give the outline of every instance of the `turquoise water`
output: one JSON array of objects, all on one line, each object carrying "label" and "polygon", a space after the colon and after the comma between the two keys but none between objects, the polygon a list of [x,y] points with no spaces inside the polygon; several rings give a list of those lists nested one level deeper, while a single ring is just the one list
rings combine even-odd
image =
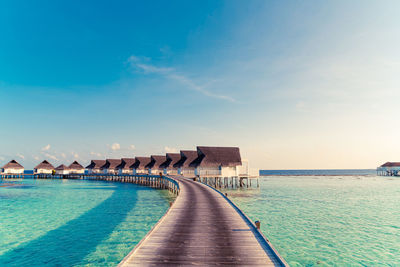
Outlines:
[{"label": "turquoise water", "polygon": [[400,266],[400,178],[368,176],[269,176],[260,179],[260,189],[256,189],[237,191],[229,191],[229,197],[253,220],[260,220],[262,231],[291,266]]},{"label": "turquoise water", "polygon": [[[146,234],[151,228],[164,214],[169,206],[169,200],[173,199],[168,191],[156,190],[131,184],[76,180],[41,180],[25,179],[27,180],[3,181],[0,185],[0,266],[116,266]],[[18,186],[1,187],[5,183],[17,184]]]}]

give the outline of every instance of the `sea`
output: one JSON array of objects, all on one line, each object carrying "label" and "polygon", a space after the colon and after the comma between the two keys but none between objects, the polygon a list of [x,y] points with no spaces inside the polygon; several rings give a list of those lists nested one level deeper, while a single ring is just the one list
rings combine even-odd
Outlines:
[{"label": "sea", "polygon": [[0,181],[0,266],[116,266],[136,245],[165,213],[174,197],[166,190],[158,190],[127,183],[116,183],[97,181],[55,179],[51,180],[31,179]]},{"label": "sea", "polygon": [[[400,266],[400,177],[388,177],[376,176],[375,170],[262,170],[259,182],[260,188],[255,187],[238,190],[225,189],[229,198],[243,210],[252,220],[261,222],[261,230],[290,266]],[[116,266],[146,234],[165,213],[174,196],[165,190],[157,190],[133,184],[78,180],[43,180],[25,179],[0,181],[0,266]]]},{"label": "sea", "polygon": [[376,176],[375,170],[263,170],[259,181],[260,187],[256,188],[239,190],[226,190],[230,199],[242,209],[253,221],[261,221],[261,230],[290,266],[400,266],[400,177]]}]

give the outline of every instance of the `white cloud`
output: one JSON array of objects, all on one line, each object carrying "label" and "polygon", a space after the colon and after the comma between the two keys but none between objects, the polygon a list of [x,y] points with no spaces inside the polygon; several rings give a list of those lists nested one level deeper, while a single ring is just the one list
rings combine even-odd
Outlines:
[{"label": "white cloud", "polygon": [[135,145],[132,144],[128,147],[132,150],[134,150],[136,148]]},{"label": "white cloud", "polygon": [[5,160],[5,158],[1,156],[0,155],[0,160]]},{"label": "white cloud", "polygon": [[25,156],[21,154],[17,154],[18,157],[22,159],[26,158],[25,157]]},{"label": "white cloud", "polygon": [[101,157],[103,155],[100,153],[94,152],[90,152],[90,155],[97,156],[97,157]]},{"label": "white cloud", "polygon": [[165,146],[164,149],[166,153],[177,153],[178,151],[178,149],[176,148]]},{"label": "white cloud", "polygon": [[209,97],[216,98],[232,102],[237,101],[233,97],[225,95],[216,94],[205,88],[208,86],[200,85],[198,84],[191,79],[184,75],[178,73],[174,68],[166,67],[158,67],[151,64],[144,63],[141,59],[135,56],[128,57],[128,62],[131,66],[137,70],[144,72],[146,74],[152,73],[159,74],[167,78],[178,82],[183,85],[187,88],[191,90],[197,91],[204,95]]},{"label": "white cloud", "polygon": [[43,150],[41,151],[46,151],[50,150],[51,147],[49,143],[48,145],[47,145],[41,149]]},{"label": "white cloud", "polygon": [[111,149],[114,151],[116,151],[120,149],[120,144],[119,143],[115,143],[111,145]]},{"label": "white cloud", "polygon": [[61,157],[65,159],[66,158],[66,154],[64,153],[59,154],[61,155]]},{"label": "white cloud", "polygon": [[53,160],[58,161],[58,158],[54,155],[48,153],[44,153],[45,156]]},{"label": "white cloud", "polygon": [[33,156],[34,159],[38,161],[39,161],[40,158],[37,156]]}]

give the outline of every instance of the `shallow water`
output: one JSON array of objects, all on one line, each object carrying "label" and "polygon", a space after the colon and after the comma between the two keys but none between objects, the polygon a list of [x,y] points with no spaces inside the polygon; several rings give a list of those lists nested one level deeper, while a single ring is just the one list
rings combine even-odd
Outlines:
[{"label": "shallow water", "polygon": [[229,191],[229,196],[253,221],[260,220],[262,231],[291,266],[322,266],[326,265],[347,266],[400,266],[400,178],[365,176],[269,176],[260,179],[260,189],[255,189],[236,191]]},{"label": "shallow water", "polygon": [[166,191],[152,189],[131,184],[76,180],[39,180],[27,179],[2,182],[5,187],[0,187],[0,266],[114,266],[119,263],[165,213],[173,196]]}]

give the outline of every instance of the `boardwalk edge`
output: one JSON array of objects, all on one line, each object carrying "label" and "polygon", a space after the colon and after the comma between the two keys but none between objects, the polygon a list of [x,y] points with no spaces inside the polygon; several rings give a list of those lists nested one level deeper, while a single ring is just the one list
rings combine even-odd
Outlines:
[{"label": "boardwalk edge", "polygon": [[200,183],[205,185],[209,187],[221,195],[239,214],[250,227],[257,240],[263,249],[267,254],[268,250],[270,250],[276,257],[279,261],[282,266],[289,267],[289,265],[278,252],[274,247],[271,242],[267,239],[263,233],[257,229],[257,228],[250,218],[235,204],[224,194],[215,188],[205,183],[199,182]]},{"label": "boardwalk edge", "polygon": [[[170,212],[174,204],[171,206],[170,206],[166,212],[158,221],[149,231],[134,248],[129,252],[117,266],[118,267],[122,267],[132,255],[134,255],[139,248],[144,242],[144,241],[148,239],[148,238],[155,229],[157,229],[162,222]],[[178,185],[179,187],[179,181],[176,180],[170,177],[167,178],[174,180]],[[174,202],[175,202],[180,195],[181,194],[178,194]]]}]

